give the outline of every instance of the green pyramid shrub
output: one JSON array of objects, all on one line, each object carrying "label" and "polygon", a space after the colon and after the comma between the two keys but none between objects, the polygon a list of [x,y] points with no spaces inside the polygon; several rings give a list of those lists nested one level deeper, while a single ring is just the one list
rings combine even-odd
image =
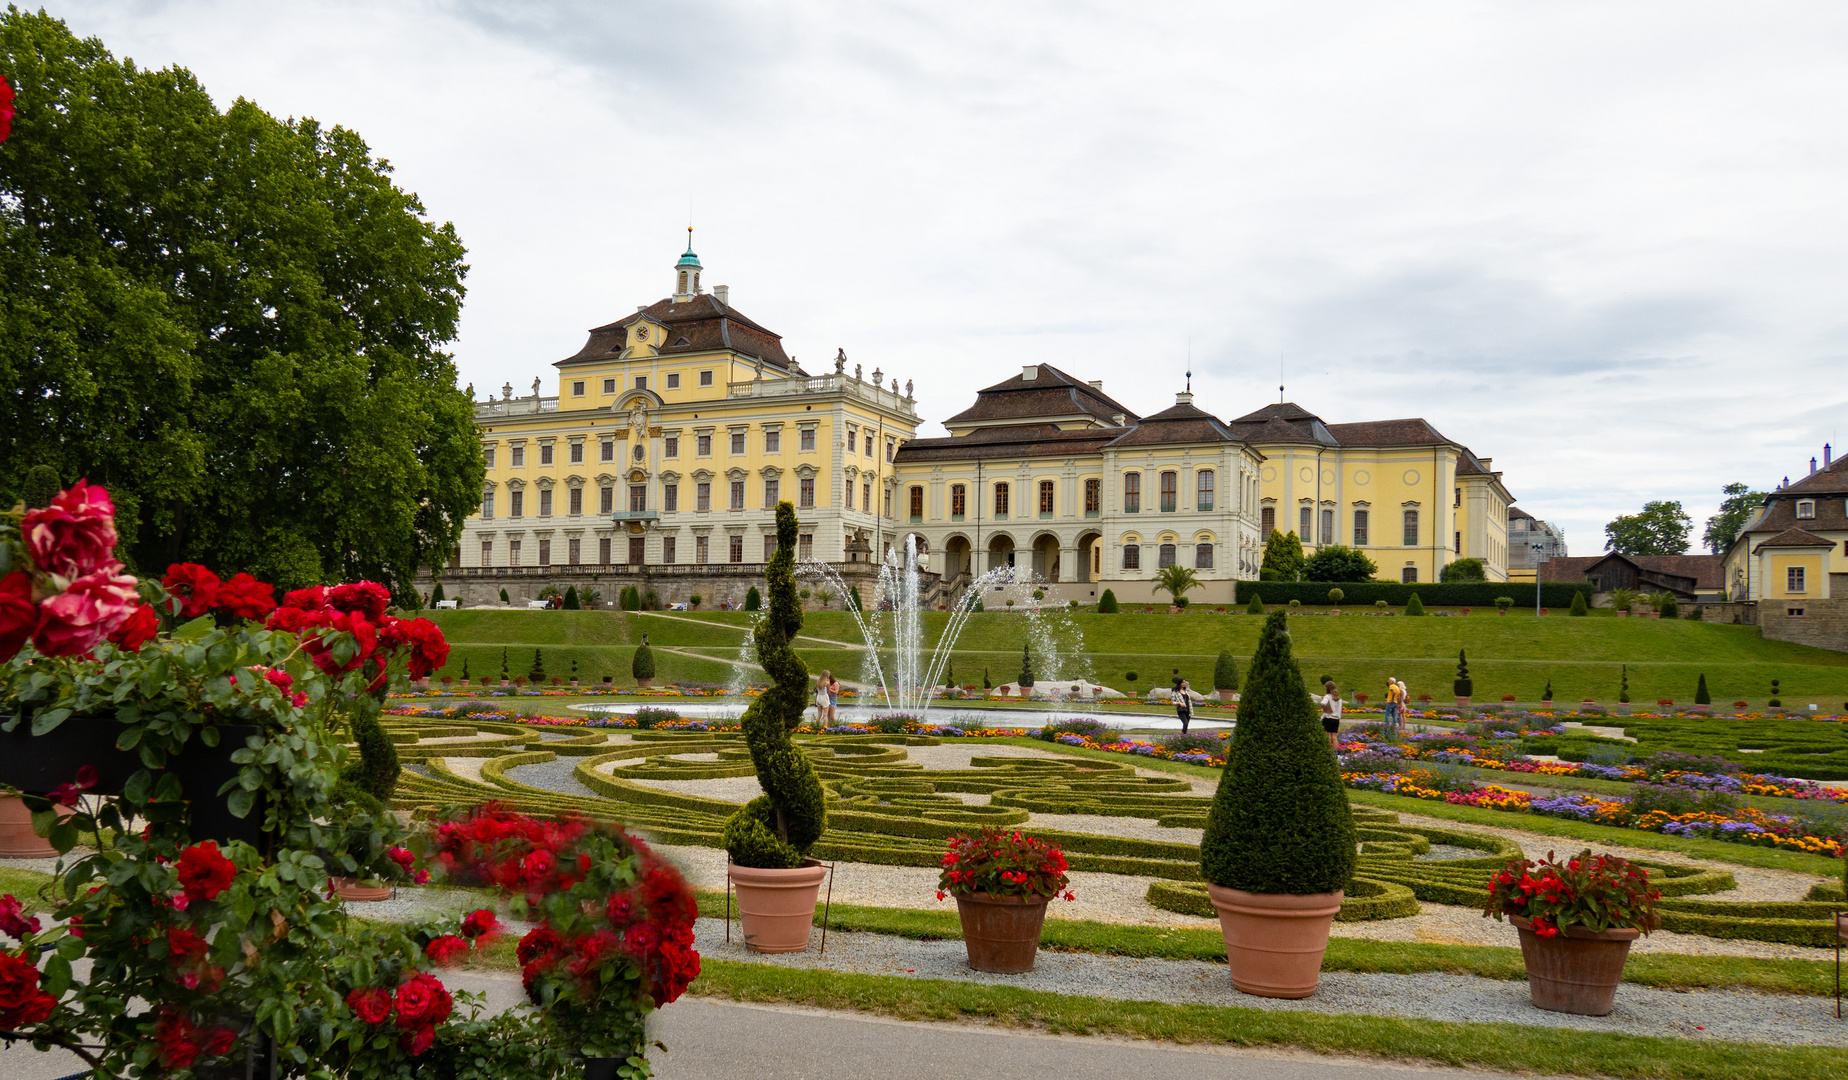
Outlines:
[{"label": "green pyramid shrub", "polygon": [[581,610],[580,600],[575,585],[568,587],[565,594],[562,605],[563,609],[570,610]]},{"label": "green pyramid shrub", "polygon": [[761,595],[756,586],[752,585],[748,588],[744,603],[744,611],[756,611],[761,609],[762,604]]},{"label": "green pyramid shrub", "polygon": [[1255,893],[1316,894],[1345,889],[1356,866],[1357,836],[1340,773],[1292,652],[1285,614],[1276,611],[1268,617],[1242,689],[1238,725],[1207,820],[1201,845],[1203,877],[1210,883]]},{"label": "green pyramid shrub", "polygon": [[1263,615],[1265,611],[1263,600],[1259,594],[1255,593],[1251,596],[1245,610],[1247,614]]},{"label": "green pyramid shrub", "polygon": [[1582,617],[1588,615],[1588,606],[1584,591],[1575,591],[1569,611],[1569,616]]},{"label": "green pyramid shrub", "polygon": [[644,643],[637,646],[632,657],[632,677],[639,680],[655,678],[656,668],[651,648]]},{"label": "green pyramid shrub", "polygon": [[1118,601],[1114,594],[1113,590],[1107,588],[1099,599],[1098,612],[1112,614],[1120,612]]},{"label": "green pyramid shrub", "polygon": [[1237,691],[1239,674],[1235,659],[1229,650],[1222,650],[1218,655],[1215,663],[1213,687],[1216,691]]},{"label": "green pyramid shrub", "polygon": [[1420,597],[1417,593],[1412,593],[1404,608],[1404,616],[1424,616],[1426,613]]},{"label": "green pyramid shrub", "polygon": [[435,584],[431,597],[432,606],[447,599],[444,592],[444,587],[440,581]]},{"label": "green pyramid shrub", "polygon": [[808,669],[791,645],[803,622],[793,571],[799,524],[793,503],[782,501],[776,507],[778,547],[767,568],[769,610],[755,625],[754,637],[758,660],[774,683],[750,704],[740,721],[763,794],[748,802],[726,822],[723,839],[733,863],[759,869],[798,868],[826,828],[825,795],[810,758],[793,744],[789,732],[800,724],[810,691]]},{"label": "green pyramid shrub", "polygon": [[502,588],[499,592],[499,598],[503,604],[509,604],[510,600],[509,595],[506,589]]}]

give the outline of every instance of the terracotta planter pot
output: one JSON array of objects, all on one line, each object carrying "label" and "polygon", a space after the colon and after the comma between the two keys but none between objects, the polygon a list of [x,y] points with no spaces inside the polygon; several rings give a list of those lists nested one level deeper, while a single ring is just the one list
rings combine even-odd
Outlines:
[{"label": "terracotta planter pot", "polygon": [[342,900],[364,902],[375,902],[390,899],[393,891],[392,886],[375,886],[361,885],[353,879],[334,876],[331,880],[335,887],[337,897]]},{"label": "terracotta planter pot", "polygon": [[1610,1013],[1631,944],[1641,933],[1635,929],[1613,929],[1595,932],[1577,927],[1564,928],[1555,937],[1543,938],[1533,932],[1530,920],[1514,914],[1509,919],[1517,927],[1529,982],[1532,1004],[1544,1010],[1599,1017]]},{"label": "terracotta planter pot", "polygon": [[[20,797],[0,798],[0,858],[55,858],[58,853],[45,838],[38,836],[32,827],[31,814]],[[60,808],[61,816],[67,816],[72,810]]]},{"label": "terracotta planter pot", "polygon": [[1307,997],[1315,992],[1333,918],[1345,897],[1342,892],[1303,895],[1251,893],[1210,884],[1206,888],[1220,919],[1233,983],[1239,991],[1256,996],[1294,999]]},{"label": "terracotta planter pot", "polygon": [[763,953],[800,952],[808,947],[821,883],[827,874],[827,869],[815,860],[807,860],[802,867],[790,869],[761,869],[729,865],[728,875],[736,891],[745,946],[752,951]]},{"label": "terracotta planter pot", "polygon": [[1033,969],[1048,902],[1046,897],[1008,897],[979,892],[957,894],[956,898],[970,968],[980,971],[1009,974],[1022,973]]},{"label": "terracotta planter pot", "polygon": [[653,679],[637,679],[637,686],[641,688],[651,688]]},{"label": "terracotta planter pot", "polygon": [[1468,708],[1471,702],[1471,697],[1463,696],[1458,696],[1455,698],[1456,706],[1460,708]]}]

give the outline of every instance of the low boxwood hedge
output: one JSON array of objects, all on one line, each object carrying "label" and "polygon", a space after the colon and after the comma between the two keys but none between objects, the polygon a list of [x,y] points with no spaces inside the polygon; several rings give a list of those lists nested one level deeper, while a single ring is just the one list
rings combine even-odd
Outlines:
[{"label": "low boxwood hedge", "polygon": [[[1509,583],[1406,583],[1379,581],[1338,583],[1344,594],[1341,607],[1370,607],[1382,599],[1393,607],[1401,607],[1416,594],[1425,607],[1464,607],[1492,609],[1498,597],[1510,595]],[[1236,585],[1238,603],[1248,603],[1252,595],[1260,596],[1266,605],[1282,605],[1294,600],[1306,605],[1327,606],[1329,589],[1337,583],[1314,582],[1240,581]],[[1541,586],[1541,606],[1560,611],[1570,608],[1574,593],[1585,593],[1589,602],[1592,590],[1589,584],[1550,583]],[[1531,587],[1526,587],[1524,602],[1530,607],[1533,596]]]}]

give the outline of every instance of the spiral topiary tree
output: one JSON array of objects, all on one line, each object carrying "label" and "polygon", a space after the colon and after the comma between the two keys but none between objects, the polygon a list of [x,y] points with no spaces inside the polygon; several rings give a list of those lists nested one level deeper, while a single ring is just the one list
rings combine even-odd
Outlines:
[{"label": "spiral topiary tree", "polygon": [[1207,820],[1201,845],[1203,878],[1212,884],[1253,893],[1308,895],[1344,890],[1356,866],[1357,836],[1340,773],[1294,659],[1284,613],[1278,611],[1268,617],[1242,689],[1238,725]]},{"label": "spiral topiary tree", "polygon": [[803,865],[806,854],[826,829],[825,796],[814,767],[788,734],[800,724],[809,694],[808,668],[791,645],[803,622],[793,571],[799,524],[793,503],[781,501],[776,509],[778,547],[767,568],[768,610],[756,623],[754,635],[758,661],[774,683],[752,702],[740,721],[763,794],[747,803],[725,823],[724,843],[734,864],[757,869],[791,869]]},{"label": "spiral topiary tree", "polygon": [[1463,698],[1471,697],[1473,693],[1473,682],[1467,667],[1466,650],[1459,648],[1457,674],[1453,682],[1453,690],[1456,697]]}]

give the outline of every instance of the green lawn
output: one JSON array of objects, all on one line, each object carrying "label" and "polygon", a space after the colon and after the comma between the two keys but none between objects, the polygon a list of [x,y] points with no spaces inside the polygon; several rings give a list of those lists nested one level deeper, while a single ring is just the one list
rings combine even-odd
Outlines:
[{"label": "green lawn", "polygon": [[[1477,701],[1497,701],[1506,693],[1533,702],[1549,680],[1561,704],[1588,698],[1615,703],[1621,665],[1628,665],[1631,698],[1641,705],[1663,697],[1691,703],[1697,678],[1704,673],[1715,703],[1743,700],[1762,708],[1777,678],[1785,706],[1839,714],[1848,703],[1848,654],[1761,639],[1752,627],[1685,621],[1553,615],[1539,620],[1529,610],[1502,617],[1489,610],[1466,617],[1301,616],[1291,622],[1296,655],[1307,677],[1333,675],[1339,685],[1378,697],[1388,675],[1398,676],[1439,704],[1449,699],[1458,650],[1467,648]],[[645,631],[652,645],[697,652],[697,657],[657,652],[658,680],[725,682],[750,617],[743,612],[653,613],[474,609],[432,613],[456,648],[445,674],[456,675],[466,659],[475,678],[499,675],[501,647],[507,647],[510,674],[526,674],[535,647],[547,650],[546,673],[568,675],[570,660],[578,659],[581,677],[611,675],[628,682],[630,650]],[[1137,672],[1137,688],[1166,683],[1175,668],[1198,687],[1210,685],[1213,661],[1221,648],[1244,660],[1253,650],[1260,619],[1193,608],[1184,614],[1070,614],[1064,644],[1098,680],[1124,690],[1126,672]],[[981,613],[970,618],[953,651],[957,681],[980,683],[984,668],[995,685],[1016,676],[1028,624],[1014,613]],[[799,650],[815,671],[825,667],[858,678],[862,655],[829,642],[858,642],[859,632],[848,612],[808,612]],[[926,640],[933,643],[948,616],[925,613]]]}]

